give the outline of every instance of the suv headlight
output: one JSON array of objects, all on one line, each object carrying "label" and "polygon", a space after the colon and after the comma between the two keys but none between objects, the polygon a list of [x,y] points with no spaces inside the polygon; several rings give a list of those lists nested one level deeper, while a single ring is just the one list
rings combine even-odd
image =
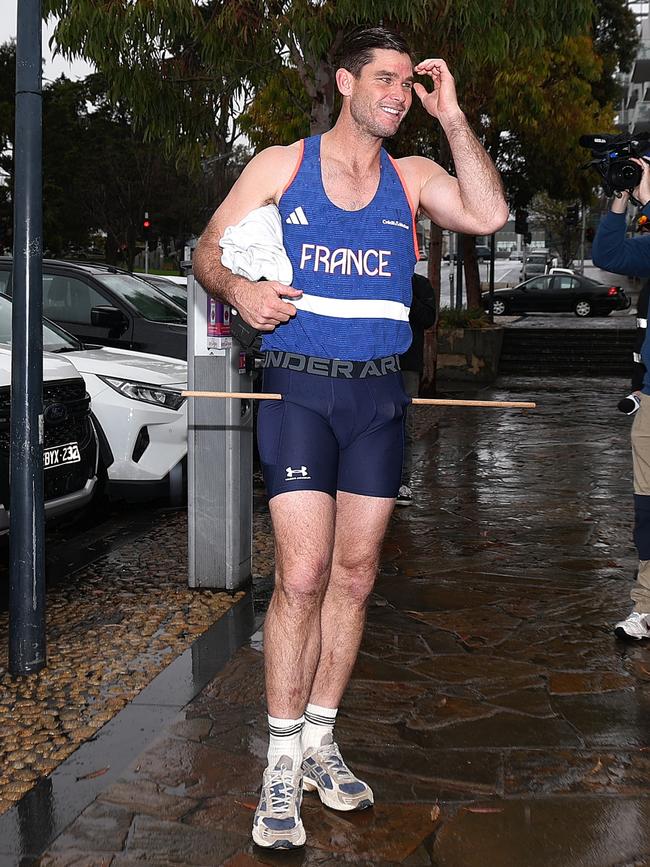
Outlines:
[{"label": "suv headlight", "polygon": [[134,400],[174,410],[180,409],[186,398],[177,390],[149,384],[100,375],[99,379],[124,396]]}]

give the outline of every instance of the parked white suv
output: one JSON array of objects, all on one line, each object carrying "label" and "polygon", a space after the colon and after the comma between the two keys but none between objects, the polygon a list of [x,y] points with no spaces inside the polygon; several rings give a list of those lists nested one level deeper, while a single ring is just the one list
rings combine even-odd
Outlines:
[{"label": "parked white suv", "polygon": [[[91,400],[92,413],[100,444],[100,476],[105,475],[110,495],[143,498],[170,494],[174,500],[180,499],[185,471],[187,448],[187,402],[180,392],[187,388],[187,363],[180,359],[108,347],[84,348],[80,342],[54,323],[44,319],[43,336],[44,350],[75,368],[82,375]],[[9,343],[11,339],[11,300],[0,294],[0,343]]]},{"label": "parked white suv", "polygon": [[[72,363],[65,358],[43,353],[44,474],[45,518],[61,515],[85,507],[92,498],[97,480],[98,458],[98,443],[90,412],[90,401],[84,380]],[[0,346],[0,535],[9,531],[9,476],[11,349],[6,346]]]}]

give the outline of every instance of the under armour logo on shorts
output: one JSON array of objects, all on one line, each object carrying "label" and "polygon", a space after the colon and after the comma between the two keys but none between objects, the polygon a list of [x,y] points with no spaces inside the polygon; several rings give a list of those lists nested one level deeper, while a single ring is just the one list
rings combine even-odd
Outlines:
[{"label": "under armour logo on shorts", "polygon": [[308,479],[312,478],[308,474],[307,467],[304,465],[298,468],[286,467],[286,476],[287,480],[304,479]]}]

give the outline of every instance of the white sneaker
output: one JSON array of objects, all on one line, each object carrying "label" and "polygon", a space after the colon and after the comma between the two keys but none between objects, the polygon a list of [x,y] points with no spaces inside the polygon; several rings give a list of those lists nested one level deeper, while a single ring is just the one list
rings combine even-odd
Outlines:
[{"label": "white sneaker", "polygon": [[269,767],[264,771],[263,782],[259,803],[255,813],[252,834],[254,842],[261,847],[276,849],[290,849],[305,845],[306,835],[300,816],[300,810],[302,798],[302,771],[300,767],[294,770],[291,758],[283,755],[273,769]]},{"label": "white sneaker", "polygon": [[361,810],[373,805],[374,799],[371,788],[364,782],[358,779],[343,761],[338,746],[329,736],[318,750],[308,749],[303,759],[302,768],[304,773],[303,786],[306,791],[316,791],[324,804],[333,809],[343,811]]},{"label": "white sneaker", "polygon": [[617,623],[614,628],[614,632],[617,637],[623,639],[631,638],[637,640],[646,638],[650,638],[650,614],[633,612],[626,619]]}]

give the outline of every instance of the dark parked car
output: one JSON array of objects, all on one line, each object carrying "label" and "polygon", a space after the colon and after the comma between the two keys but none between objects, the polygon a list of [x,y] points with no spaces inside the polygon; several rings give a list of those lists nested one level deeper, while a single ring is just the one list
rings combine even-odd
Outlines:
[{"label": "dark parked car", "polygon": [[[186,312],[150,283],[116,267],[88,262],[83,263],[54,260],[43,260],[43,314],[61,326],[84,343],[116,347],[185,359],[187,352],[187,319]],[[11,295],[11,276],[12,260],[7,257],[0,257],[0,291]]]},{"label": "dark parked car", "polygon": [[477,258],[479,262],[486,262],[490,261],[491,252],[489,247],[485,245],[476,245],[475,248]]},{"label": "dark parked car", "polygon": [[[614,310],[624,310],[630,307],[631,301],[620,287],[603,284],[577,274],[557,273],[534,277],[513,288],[495,290],[493,311],[497,315],[532,312],[573,312],[580,317],[595,315],[608,315]],[[482,293],[482,302],[485,309],[489,307],[489,293]]]},{"label": "dark parked car", "polygon": [[183,285],[168,279],[164,276],[135,272],[135,276],[145,280],[150,283],[164,293],[170,299],[184,310],[187,311],[188,301],[188,295],[187,284]]}]

